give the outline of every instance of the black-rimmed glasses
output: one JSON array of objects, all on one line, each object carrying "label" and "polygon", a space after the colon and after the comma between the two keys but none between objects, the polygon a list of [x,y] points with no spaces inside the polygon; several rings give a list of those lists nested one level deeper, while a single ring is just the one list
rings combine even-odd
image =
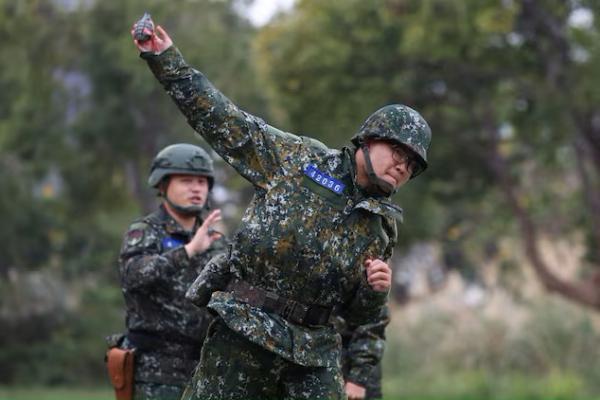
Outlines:
[{"label": "black-rimmed glasses", "polygon": [[392,145],[392,157],[397,163],[404,164],[409,171],[414,171],[418,166],[417,161],[414,156],[409,153],[403,146],[399,145]]}]

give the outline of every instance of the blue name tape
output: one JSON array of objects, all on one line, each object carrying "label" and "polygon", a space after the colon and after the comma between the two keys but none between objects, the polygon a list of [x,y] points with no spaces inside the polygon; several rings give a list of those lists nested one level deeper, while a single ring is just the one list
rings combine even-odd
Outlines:
[{"label": "blue name tape", "polygon": [[312,179],[316,183],[338,194],[342,193],[345,187],[345,185],[340,181],[319,170],[314,164],[308,164],[304,170],[305,175]]},{"label": "blue name tape", "polygon": [[162,242],[163,248],[167,249],[171,249],[177,247],[182,246],[184,243],[181,241],[171,237],[166,237],[168,238],[163,238]]}]

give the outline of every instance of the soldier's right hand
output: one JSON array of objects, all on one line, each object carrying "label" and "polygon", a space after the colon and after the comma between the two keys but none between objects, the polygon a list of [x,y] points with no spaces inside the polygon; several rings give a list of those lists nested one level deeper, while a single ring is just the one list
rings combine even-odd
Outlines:
[{"label": "soldier's right hand", "polygon": [[189,258],[208,249],[213,242],[221,237],[221,233],[210,229],[212,225],[221,220],[221,211],[217,209],[211,212],[200,227],[199,227],[194,236],[189,243],[184,246]]},{"label": "soldier's right hand", "polygon": [[345,390],[348,400],[361,400],[365,399],[366,393],[366,388],[362,386],[346,380],[345,385]]},{"label": "soldier's right hand", "polygon": [[151,52],[156,55],[160,54],[166,50],[173,45],[173,41],[164,29],[160,26],[156,26],[156,30],[152,31],[146,29],[143,31],[151,37],[147,40],[141,41],[137,40],[134,36],[136,26],[135,23],[131,30],[131,34],[134,42],[138,49],[142,52]]},{"label": "soldier's right hand", "polygon": [[365,262],[365,266],[367,274],[367,280],[372,289],[378,292],[388,292],[391,286],[392,270],[387,263],[379,259],[367,259]]}]

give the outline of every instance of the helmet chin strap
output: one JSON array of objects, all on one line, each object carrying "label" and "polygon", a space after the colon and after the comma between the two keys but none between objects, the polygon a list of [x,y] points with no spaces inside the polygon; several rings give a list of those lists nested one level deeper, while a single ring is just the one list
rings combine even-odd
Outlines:
[{"label": "helmet chin strap", "polygon": [[395,193],[398,189],[386,181],[377,176],[373,168],[369,152],[368,146],[363,143],[360,147],[364,155],[365,164],[367,175],[370,185],[370,189],[375,192],[375,194],[383,196],[388,197]]},{"label": "helmet chin strap", "polygon": [[202,211],[209,208],[208,205],[208,199],[203,206],[196,205],[182,206],[177,204],[171,201],[165,193],[162,196],[170,207],[183,215],[188,216],[192,216],[196,217],[201,215]]}]

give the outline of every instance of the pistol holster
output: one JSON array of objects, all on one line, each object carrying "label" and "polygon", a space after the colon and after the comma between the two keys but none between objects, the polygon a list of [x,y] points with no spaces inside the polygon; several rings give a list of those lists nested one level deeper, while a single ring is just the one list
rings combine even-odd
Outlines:
[{"label": "pistol holster", "polygon": [[106,357],[109,377],[115,391],[116,400],[133,400],[134,374],[134,350],[133,350],[114,347],[107,350]]}]

